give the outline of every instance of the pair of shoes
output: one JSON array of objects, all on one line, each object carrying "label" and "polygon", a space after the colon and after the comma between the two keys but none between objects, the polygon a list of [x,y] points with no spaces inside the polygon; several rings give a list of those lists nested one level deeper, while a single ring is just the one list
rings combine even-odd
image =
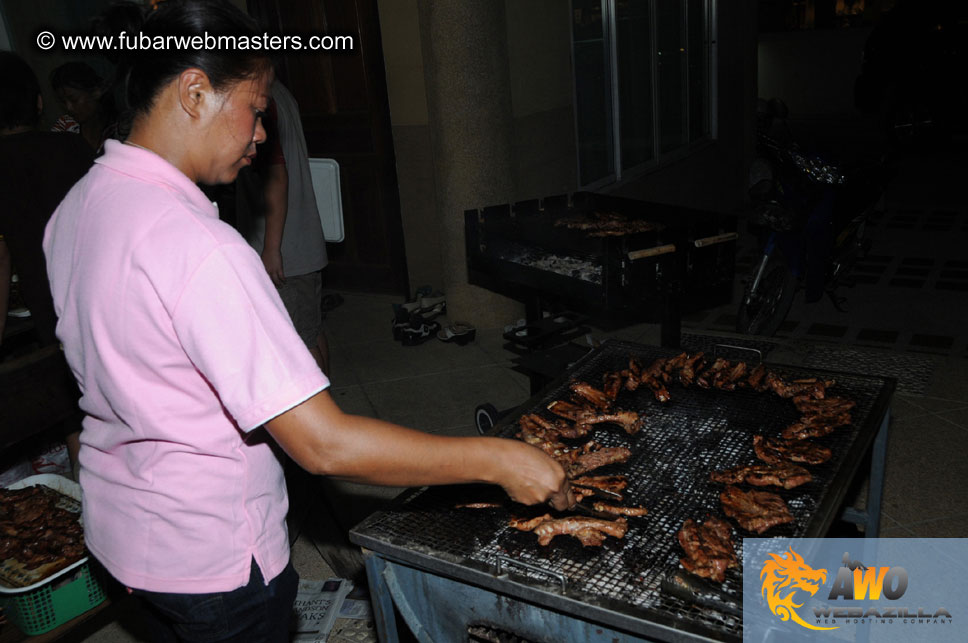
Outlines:
[{"label": "pair of shoes", "polygon": [[394,341],[399,341],[406,346],[412,346],[421,344],[434,337],[441,327],[439,323],[430,318],[414,313],[408,312],[401,307],[396,307],[394,318],[391,322]]},{"label": "pair of shoes", "polygon": [[399,341],[405,346],[414,346],[422,344],[431,339],[439,332],[441,327],[439,323],[435,321],[428,320],[418,316],[414,316],[406,326],[400,329],[399,336]]},{"label": "pair of shoes", "polygon": [[442,295],[441,297],[432,299],[424,298],[401,304],[392,304],[395,316],[406,315],[420,315],[425,317],[432,318],[446,312],[446,302]]},{"label": "pair of shoes", "polygon": [[465,322],[455,322],[437,331],[436,335],[439,340],[445,342],[453,342],[461,346],[466,345],[475,339],[476,335],[476,328]]},{"label": "pair of shoes", "polygon": [[409,312],[414,313],[430,310],[439,305],[445,303],[446,298],[443,292],[433,290],[432,286],[426,285],[418,288],[415,292],[413,299],[407,301],[402,304],[392,304],[395,309],[399,307]]}]

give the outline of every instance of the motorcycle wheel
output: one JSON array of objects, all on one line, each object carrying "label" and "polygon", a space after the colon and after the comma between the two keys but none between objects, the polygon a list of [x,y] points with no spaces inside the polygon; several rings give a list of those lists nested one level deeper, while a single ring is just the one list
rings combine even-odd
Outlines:
[{"label": "motorcycle wheel", "polygon": [[797,280],[785,262],[770,260],[757,292],[750,298],[749,289],[752,285],[752,280],[740,304],[737,316],[736,331],[743,334],[773,336],[785,319],[792,305],[797,286]]}]

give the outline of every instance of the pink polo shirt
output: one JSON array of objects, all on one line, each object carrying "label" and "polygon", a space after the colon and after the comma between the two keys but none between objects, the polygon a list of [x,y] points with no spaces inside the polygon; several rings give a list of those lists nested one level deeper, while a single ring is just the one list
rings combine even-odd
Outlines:
[{"label": "pink polo shirt", "polygon": [[289,552],[285,518],[289,504],[277,447],[266,432],[253,430],[329,385],[298,335],[257,254],[233,228],[218,219],[216,208],[187,176],[152,152],[108,140],[105,153],[65,197],[47,225],[44,247],[58,322],[57,333],[82,392],[81,407],[85,413],[80,452],[86,545],[118,580],[130,587],[160,592],[201,593],[232,590],[247,583],[252,556],[268,580],[274,578],[288,564]]}]

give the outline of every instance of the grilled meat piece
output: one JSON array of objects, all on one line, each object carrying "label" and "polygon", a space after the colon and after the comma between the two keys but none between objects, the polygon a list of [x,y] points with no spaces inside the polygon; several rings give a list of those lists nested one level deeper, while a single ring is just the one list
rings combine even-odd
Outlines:
[{"label": "grilled meat piece", "polygon": [[27,570],[32,570],[45,565],[54,565],[46,572],[53,573],[85,556],[83,529],[79,521],[79,515],[60,506],[64,495],[43,485],[35,485],[16,490],[0,489],[0,561],[13,558]]},{"label": "grilled meat piece", "polygon": [[783,438],[791,440],[801,441],[824,436],[833,432],[834,428],[830,425],[806,426],[798,423],[786,427],[782,432]]},{"label": "grilled meat piece", "polygon": [[623,516],[630,516],[635,517],[644,516],[648,514],[647,508],[639,506],[627,506],[615,505],[603,502],[595,502],[591,505],[593,510],[600,513],[605,513]]},{"label": "grilled meat piece", "polygon": [[723,358],[719,357],[710,366],[697,375],[696,384],[703,388],[712,388],[714,382],[721,372],[729,366],[729,362]]},{"label": "grilled meat piece", "polygon": [[612,423],[621,425],[625,432],[632,435],[638,432],[644,423],[644,418],[640,417],[639,414],[633,411],[615,411],[610,413],[588,414],[580,415],[578,419],[578,424],[584,427],[602,423]]},{"label": "grilled meat piece", "polygon": [[577,456],[566,469],[569,478],[573,478],[593,470],[615,463],[625,463],[631,455],[631,451],[625,447],[605,447],[594,450],[590,448],[580,455]]},{"label": "grilled meat piece", "polygon": [[655,364],[666,362],[663,358],[658,359],[648,370],[643,370],[638,361],[634,358],[630,358],[629,368],[620,372],[625,378],[625,388],[630,391],[637,390],[640,386],[644,385],[650,388],[658,402],[667,402],[671,397],[664,383],[660,378],[661,368],[656,369]]},{"label": "grilled meat piece", "polygon": [[704,352],[699,352],[695,354],[688,356],[683,362],[678,374],[679,383],[686,387],[693,385],[696,376],[696,373],[702,369],[704,365]]},{"label": "grilled meat piece", "polygon": [[572,486],[581,486],[595,488],[617,493],[625,489],[628,485],[628,481],[626,477],[622,475],[616,475],[612,476],[584,476],[571,479]]},{"label": "grilled meat piece", "polygon": [[785,462],[777,464],[756,464],[736,467],[723,471],[714,471],[709,473],[709,479],[713,482],[728,484],[739,484],[745,482],[754,486],[777,486],[788,490],[812,481],[812,476],[808,470],[795,464]]},{"label": "grilled meat piece", "polygon": [[783,398],[806,397],[817,399],[824,399],[826,395],[826,389],[834,386],[836,381],[832,380],[823,381],[816,378],[807,378],[790,381],[785,380],[780,376],[772,372],[768,374],[766,379],[769,386],[777,395]]},{"label": "grilled meat piece", "polygon": [[731,391],[736,389],[746,374],[747,370],[747,366],[745,362],[738,362],[731,364],[727,361],[726,366],[718,372],[713,379],[712,386],[719,389]]},{"label": "grilled meat piece", "polygon": [[827,397],[818,400],[808,395],[802,395],[793,397],[793,403],[800,412],[806,414],[839,414],[848,412],[856,406],[856,402],[847,398],[839,397]]},{"label": "grilled meat piece", "polygon": [[468,503],[462,503],[455,505],[455,508],[462,509],[481,509],[500,508],[504,506],[502,503],[494,502],[472,502]]},{"label": "grilled meat piece", "polygon": [[793,522],[794,518],[783,499],[779,496],[773,493],[763,491],[753,490],[746,492],[735,486],[729,485],[720,495],[721,504],[725,513],[736,520],[744,529],[753,533],[760,534],[775,526]]},{"label": "grilled meat piece", "polygon": [[576,422],[582,414],[595,413],[596,409],[576,404],[562,400],[555,400],[547,405],[547,409],[559,416]]},{"label": "grilled meat piece", "polygon": [[610,372],[603,375],[603,391],[606,397],[612,402],[614,402],[623,386],[625,386],[625,380],[621,372]]},{"label": "grilled meat piece", "polygon": [[605,411],[611,408],[612,400],[602,391],[585,382],[572,382],[569,388],[577,400],[586,401],[600,411]]},{"label": "grilled meat piece", "polygon": [[687,555],[679,561],[687,571],[701,577],[710,579],[720,583],[725,582],[725,573],[728,568],[739,568],[739,563],[736,557],[732,539],[732,530],[726,522],[716,517],[707,516],[705,522],[700,525],[692,519],[687,519],[678,533],[678,541]]},{"label": "grilled meat piece", "polygon": [[770,438],[758,435],[753,438],[754,449],[758,458],[768,463],[777,464],[792,462],[814,465],[820,464],[832,458],[832,451],[828,448],[806,440],[789,440]]},{"label": "grilled meat piece", "polygon": [[747,379],[747,385],[756,392],[764,392],[768,389],[768,385],[766,382],[768,371],[764,364],[760,364],[751,371],[749,376]]},{"label": "grilled meat piece", "polygon": [[571,439],[585,436],[590,430],[590,425],[582,424],[571,424],[562,420],[550,421],[536,414],[525,414],[518,419],[521,430],[517,435],[523,439],[525,434],[536,436],[544,440],[555,441],[561,438],[567,438]]},{"label": "grilled meat piece", "polygon": [[660,380],[667,384],[671,383],[672,379],[668,367],[669,363],[673,358],[657,358],[642,372],[653,378]]},{"label": "grilled meat piece", "polygon": [[588,237],[622,236],[656,230],[657,224],[641,219],[632,218],[628,215],[612,211],[613,212],[596,212],[565,216],[558,219],[554,222],[555,227],[564,227],[577,230],[584,231]]},{"label": "grilled meat piece", "polygon": [[538,537],[538,543],[543,546],[547,546],[554,537],[561,535],[569,535],[575,537],[585,546],[598,546],[602,545],[606,536],[612,536],[616,538],[623,538],[627,532],[628,527],[625,518],[619,518],[613,521],[591,517],[573,516],[562,518],[553,518],[549,513],[541,516],[527,520],[513,519],[509,523],[512,528],[522,531],[533,531]]},{"label": "grilled meat piece", "polygon": [[846,422],[839,422],[835,418],[831,418],[829,422],[807,422],[803,421],[795,423],[783,429],[781,434],[783,438],[791,440],[796,440],[800,441],[827,435],[833,432],[836,428],[850,423],[849,415]]}]

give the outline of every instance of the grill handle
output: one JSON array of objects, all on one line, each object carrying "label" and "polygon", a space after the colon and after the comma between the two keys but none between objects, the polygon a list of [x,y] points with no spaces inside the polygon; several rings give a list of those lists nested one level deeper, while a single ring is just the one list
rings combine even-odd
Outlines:
[{"label": "grill handle", "polygon": [[497,555],[497,575],[501,576],[506,574],[504,567],[506,565],[519,567],[534,573],[546,576],[559,583],[561,588],[561,594],[565,594],[566,586],[566,580],[563,574],[557,572],[546,570],[537,566],[522,562],[503,555]]},{"label": "grill handle", "polygon": [[700,248],[726,242],[733,241],[739,238],[739,234],[735,232],[730,232],[694,240],[695,247]]},{"label": "grill handle", "polygon": [[650,248],[632,251],[627,254],[629,261],[634,261],[639,259],[671,253],[676,251],[676,246],[673,244],[667,244]]},{"label": "grill handle", "polygon": [[726,344],[715,344],[714,348],[720,348],[755,353],[757,357],[757,364],[762,363],[763,359],[763,355],[761,350],[753,348],[741,346]]}]

